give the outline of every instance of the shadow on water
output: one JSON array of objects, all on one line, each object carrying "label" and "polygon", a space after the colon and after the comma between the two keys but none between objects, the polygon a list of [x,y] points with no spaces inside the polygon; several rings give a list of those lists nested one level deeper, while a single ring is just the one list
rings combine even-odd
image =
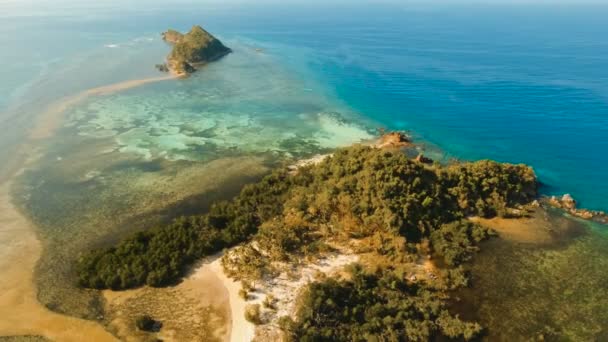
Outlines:
[{"label": "shadow on water", "polygon": [[608,337],[608,252],[608,236],[601,230],[590,228],[590,224],[566,217],[562,213],[551,210],[542,215],[536,224],[526,224],[525,229],[545,229],[550,226],[552,239],[551,243],[524,243],[501,238],[489,241],[482,246],[482,251],[476,257],[472,266],[472,286],[457,292],[453,308],[464,318],[477,321],[488,329],[484,340],[492,341],[538,340],[561,341],[603,341]]},{"label": "shadow on water", "polygon": [[[245,184],[255,182],[268,173],[270,163],[267,156],[251,156],[228,157],[202,162],[156,160],[146,161],[125,157],[120,153],[109,153],[99,157],[90,150],[100,147],[81,145],[73,154],[63,150],[61,159],[45,158],[38,166],[27,171],[20,179],[15,189],[17,204],[27,213],[38,228],[38,234],[44,243],[43,254],[37,266],[35,279],[38,285],[38,299],[51,310],[61,313],[89,319],[104,319],[104,302],[97,291],[82,289],[77,286],[74,265],[81,254],[91,249],[111,245],[134,232],[165,224],[179,216],[205,213],[214,202],[230,199],[235,196]],[[79,161],[87,152],[91,152],[85,163]]]}]

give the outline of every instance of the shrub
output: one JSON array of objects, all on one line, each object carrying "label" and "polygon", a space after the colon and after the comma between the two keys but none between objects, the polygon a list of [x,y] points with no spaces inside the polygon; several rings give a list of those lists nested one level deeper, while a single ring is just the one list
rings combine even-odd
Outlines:
[{"label": "shrub", "polygon": [[164,286],[177,280],[194,261],[253,238],[265,253],[243,247],[230,268],[241,276],[254,280],[273,273],[271,262],[303,256],[313,257],[329,247],[323,243],[327,237],[364,238],[381,232],[396,244],[382,248],[382,254],[400,254],[398,237],[415,244],[431,237],[436,251],[442,255],[448,264],[457,264],[467,260],[478,242],[488,236],[488,232],[459,221],[470,215],[490,216],[505,214],[507,208],[530,201],[536,196],[537,183],[532,169],[523,165],[502,164],[490,161],[457,164],[446,167],[429,167],[411,160],[401,153],[361,146],[337,150],[333,156],[318,164],[302,168],[293,176],[285,170],[277,171],[255,184],[247,186],[232,201],[216,203],[207,214],[180,218],[168,225],[136,234],[113,247],[92,252],[82,258],[78,265],[79,282],[84,287],[122,289],[143,285]]},{"label": "shrub", "polygon": [[249,294],[247,290],[243,288],[242,287],[239,291],[239,297],[240,297],[245,300],[248,300],[249,298]]},{"label": "shrub", "polygon": [[353,267],[351,279],[342,281],[331,279],[309,285],[301,306],[298,311],[296,323],[289,320],[282,321],[280,325],[292,341],[427,341],[437,337],[459,338],[469,340],[477,336],[482,330],[478,324],[463,321],[446,310],[447,304],[441,293],[415,284],[409,285],[400,277],[390,271],[384,271],[372,274],[364,272],[360,267]]},{"label": "shrub", "polygon": [[245,319],[248,321],[257,325],[262,323],[261,316],[260,305],[258,304],[250,304],[246,306],[245,313]]},{"label": "shrub", "polygon": [[153,318],[147,315],[143,315],[136,318],[135,322],[136,328],[143,331],[154,332],[159,332],[162,327],[162,323],[159,321],[154,320]]},{"label": "shrub", "polygon": [[263,306],[266,308],[274,310],[276,309],[275,304],[275,297],[270,294],[268,294],[264,300],[263,302]]}]

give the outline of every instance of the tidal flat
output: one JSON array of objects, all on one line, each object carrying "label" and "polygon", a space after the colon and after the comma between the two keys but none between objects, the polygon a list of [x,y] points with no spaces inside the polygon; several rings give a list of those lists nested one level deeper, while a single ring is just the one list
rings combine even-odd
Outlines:
[{"label": "tidal flat", "polygon": [[505,341],[539,339],[543,340],[602,341],[608,339],[608,288],[605,283],[608,278],[608,242],[605,226],[597,225],[567,216],[562,212],[552,209],[539,209],[529,217],[522,219],[504,219],[482,220],[482,224],[498,231],[500,238],[491,240],[483,244],[472,265],[472,287],[459,291],[454,307],[467,319],[476,319],[487,328],[487,341]]}]

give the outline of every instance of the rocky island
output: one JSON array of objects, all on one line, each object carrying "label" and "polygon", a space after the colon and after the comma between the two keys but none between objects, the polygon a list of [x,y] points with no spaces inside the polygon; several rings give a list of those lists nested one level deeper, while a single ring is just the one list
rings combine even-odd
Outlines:
[{"label": "rocky island", "polygon": [[217,60],[231,52],[232,50],[224,45],[223,43],[201,27],[195,24],[188,33],[184,34],[170,29],[162,34],[163,40],[174,46],[167,58],[167,63],[162,65],[157,65],[157,68],[162,71],[170,71],[178,75],[187,75],[195,72],[198,67],[213,61]]}]

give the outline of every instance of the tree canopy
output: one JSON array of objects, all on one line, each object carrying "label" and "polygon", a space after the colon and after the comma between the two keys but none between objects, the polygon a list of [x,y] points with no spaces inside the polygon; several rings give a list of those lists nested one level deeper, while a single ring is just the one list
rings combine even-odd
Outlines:
[{"label": "tree canopy", "polygon": [[283,329],[287,334],[288,340],[300,341],[426,341],[439,336],[469,340],[481,333],[481,326],[475,323],[466,322],[448,312],[445,301],[441,293],[417,284],[408,283],[390,271],[367,273],[359,267],[352,267],[350,279],[341,281],[333,279],[311,284],[308,288],[298,312],[296,323],[288,318],[283,319],[281,323]]},{"label": "tree canopy", "polygon": [[174,43],[173,49],[168,57],[169,63],[177,72],[184,72],[189,73],[194,71],[194,65],[213,61],[231,52],[223,43],[201,27],[197,25],[184,35],[172,30],[167,31],[164,36],[167,41]]},{"label": "tree canopy", "polygon": [[354,146],[339,150],[319,164],[301,168],[296,174],[289,174],[285,169],[276,171],[259,182],[245,187],[235,199],[215,204],[207,214],[179,218],[169,225],[137,233],[114,247],[94,251],[80,259],[78,270],[80,284],[84,287],[122,289],[143,285],[161,286],[177,280],[194,261],[253,238],[269,253],[266,257],[272,260],[287,260],[290,256],[313,254],[325,248],[324,241],[327,236],[344,236],[350,238],[361,238],[380,232],[398,236],[412,243],[429,238],[449,265],[466,261],[478,242],[490,235],[486,230],[460,222],[465,217],[475,215],[488,217],[505,214],[507,208],[531,201],[536,195],[537,183],[532,169],[523,165],[503,164],[491,161],[464,163],[443,167],[438,165],[428,166],[409,159],[403,153],[362,146]]}]

